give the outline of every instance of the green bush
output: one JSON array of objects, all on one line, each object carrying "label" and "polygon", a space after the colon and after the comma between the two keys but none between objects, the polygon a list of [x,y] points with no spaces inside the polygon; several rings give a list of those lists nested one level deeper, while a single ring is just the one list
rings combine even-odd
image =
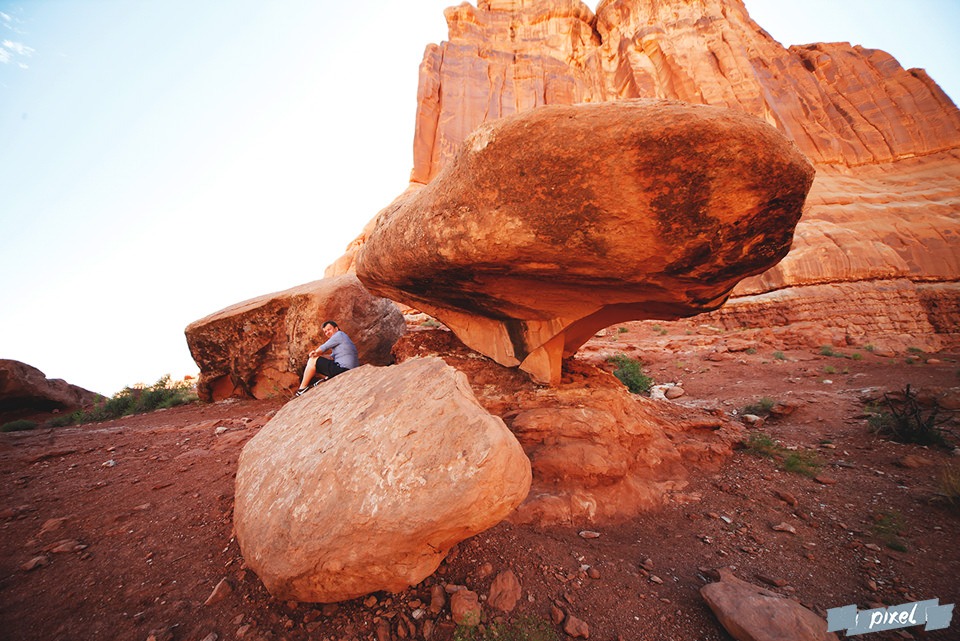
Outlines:
[{"label": "green bush", "polygon": [[925,445],[934,445],[947,448],[950,446],[945,436],[938,426],[938,406],[924,411],[908,383],[901,398],[884,393],[884,402],[886,410],[875,411],[868,419],[868,423],[874,432],[898,442]]},{"label": "green bush", "polygon": [[907,552],[907,546],[901,537],[904,526],[902,515],[896,511],[884,511],[874,517],[874,523],[871,529],[873,534],[879,539],[888,547],[895,550],[903,552]]},{"label": "green bush", "polygon": [[940,483],[940,492],[948,503],[955,509],[960,509],[960,470],[948,464],[941,472]]},{"label": "green bush", "polygon": [[171,384],[169,375],[164,375],[154,385],[143,388],[126,387],[112,397],[96,405],[91,410],[75,412],[71,417],[73,422],[78,423],[101,422],[135,414],[150,412],[159,409],[165,409],[197,401],[197,395],[191,386],[182,382]]},{"label": "green bush", "polygon": [[652,378],[644,374],[642,370],[642,363],[636,359],[632,359],[622,354],[608,358],[608,362],[613,363],[616,367],[613,373],[631,392],[637,394],[649,392],[654,382]]},{"label": "green bush", "polygon": [[799,474],[810,477],[816,476],[823,464],[817,455],[813,452],[809,450],[799,450],[787,453],[782,462],[782,468],[786,471]]},{"label": "green bush", "polygon": [[55,428],[59,427],[63,427],[69,425],[73,422],[73,416],[70,414],[64,414],[50,419],[44,422],[44,427]]},{"label": "green bush", "polygon": [[770,415],[772,409],[776,403],[776,401],[768,397],[763,397],[758,401],[744,406],[741,410],[741,414],[749,414],[762,417],[766,417]]},{"label": "green bush", "polygon": [[778,443],[766,434],[758,433],[752,433],[744,445],[749,453],[767,458],[777,458],[784,449]]},{"label": "green bush", "polygon": [[559,641],[558,633],[549,622],[531,615],[524,615],[507,622],[473,626],[458,626],[453,637],[454,641]]},{"label": "green bush", "polygon": [[8,422],[0,426],[0,432],[5,432],[26,431],[35,429],[38,424],[34,421],[26,419],[20,419]]},{"label": "green bush", "polygon": [[774,359],[779,360],[786,360],[786,358],[785,354],[781,351],[775,351],[772,355]]},{"label": "green bush", "polygon": [[749,453],[776,461],[779,468],[785,471],[811,477],[815,476],[823,465],[823,463],[814,451],[805,449],[795,450],[789,450],[766,434],[755,432],[744,443],[744,447]]}]

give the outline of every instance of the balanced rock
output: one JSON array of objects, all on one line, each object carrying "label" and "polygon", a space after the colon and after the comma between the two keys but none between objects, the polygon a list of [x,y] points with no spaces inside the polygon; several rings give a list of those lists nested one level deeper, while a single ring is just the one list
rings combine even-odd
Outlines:
[{"label": "balanced rock", "polygon": [[[824,333],[852,345],[873,344],[878,351],[893,352],[915,347],[934,352],[955,341],[960,323],[960,181],[960,110],[923,69],[905,69],[889,53],[845,42],[804,44],[785,48],[751,18],[742,0],[621,0],[599,2],[595,14],[579,0],[481,1],[445,9],[449,37],[440,44],[428,44],[420,67],[412,182],[429,184],[452,162],[462,142],[485,122],[551,105],[659,98],[742,110],[775,126],[817,165],[817,175],[788,257],[762,275],[744,279],[710,323],[728,329],[763,326],[777,328],[778,339],[784,346],[803,348],[822,346]],[[612,149],[588,144],[600,159]]]},{"label": "balanced rock", "polygon": [[56,409],[76,409],[97,401],[101,396],[95,393],[68,383],[61,379],[48,379],[44,373],[36,368],[16,360],[0,359],[0,412],[27,410],[42,411]]},{"label": "balanced rock", "polygon": [[720,580],[702,587],[701,594],[722,625],[733,638],[742,641],[837,641],[837,634],[827,632],[827,622],[800,604],[759,586],[754,585],[736,577],[726,568],[720,568]]},{"label": "balanced rock", "polygon": [[531,478],[529,460],[502,421],[481,408],[463,375],[436,358],[424,358],[387,368],[363,366],[335,377],[284,406],[242,450],[236,479],[235,530],[245,560],[275,598],[313,602],[337,602],[380,590],[397,591],[418,583],[435,571],[451,546],[500,522],[527,496]]},{"label": "balanced rock", "polygon": [[391,301],[372,296],[351,273],[334,278],[324,279],[236,304],[190,324],[184,331],[191,354],[200,369],[198,392],[202,400],[218,400],[231,397],[264,398],[285,394],[298,383],[310,351],[325,341],[320,327],[325,320],[334,320],[351,338],[357,346],[361,363],[383,365],[391,363],[390,348],[406,329],[402,315]]},{"label": "balanced rock", "polygon": [[761,120],[736,111],[664,101],[639,100],[626,102],[545,107],[483,125],[468,138],[448,168],[422,189],[401,196],[381,214],[356,258],[356,274],[371,292],[408,304],[441,319],[467,345],[504,365],[521,367],[540,382],[558,383],[562,361],[604,326],[633,319],[675,319],[719,308],[740,279],[765,271],[786,255],[814,172],[812,166],[786,138]]}]

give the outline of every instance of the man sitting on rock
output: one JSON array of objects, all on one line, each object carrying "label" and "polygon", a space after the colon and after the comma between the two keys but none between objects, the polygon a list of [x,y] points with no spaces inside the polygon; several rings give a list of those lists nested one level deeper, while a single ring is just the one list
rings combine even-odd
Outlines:
[{"label": "man sitting on rock", "polygon": [[[340,329],[336,322],[327,319],[322,325],[322,331],[328,340],[310,352],[308,360],[300,386],[295,395],[300,396],[309,389],[314,378],[318,375],[322,376],[324,380],[358,366],[358,350],[347,334]],[[327,351],[331,352],[330,357],[322,356]]]}]

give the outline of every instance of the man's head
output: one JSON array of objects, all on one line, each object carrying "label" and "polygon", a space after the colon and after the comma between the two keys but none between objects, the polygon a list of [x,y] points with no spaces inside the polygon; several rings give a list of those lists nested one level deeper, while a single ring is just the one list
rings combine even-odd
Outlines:
[{"label": "man's head", "polygon": [[336,322],[328,320],[323,323],[321,328],[324,334],[329,339],[333,334],[337,332],[339,328]]}]

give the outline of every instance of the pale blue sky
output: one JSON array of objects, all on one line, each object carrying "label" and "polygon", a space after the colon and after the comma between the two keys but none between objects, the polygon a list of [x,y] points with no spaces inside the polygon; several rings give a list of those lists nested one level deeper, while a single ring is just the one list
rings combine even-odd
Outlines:
[{"label": "pale blue sky", "polygon": [[[197,372],[182,337],[185,325],[235,302],[317,279],[370,219],[404,189],[411,165],[418,68],[425,44],[447,38],[443,10],[451,0],[325,2],[321,1],[171,0],[0,0],[0,357],[21,360],[59,378],[108,395],[129,384]],[[818,1],[746,0],[752,17],[783,44],[841,40],[887,50],[906,67],[922,66],[956,100],[960,93],[959,3],[952,0],[876,0]]]}]

